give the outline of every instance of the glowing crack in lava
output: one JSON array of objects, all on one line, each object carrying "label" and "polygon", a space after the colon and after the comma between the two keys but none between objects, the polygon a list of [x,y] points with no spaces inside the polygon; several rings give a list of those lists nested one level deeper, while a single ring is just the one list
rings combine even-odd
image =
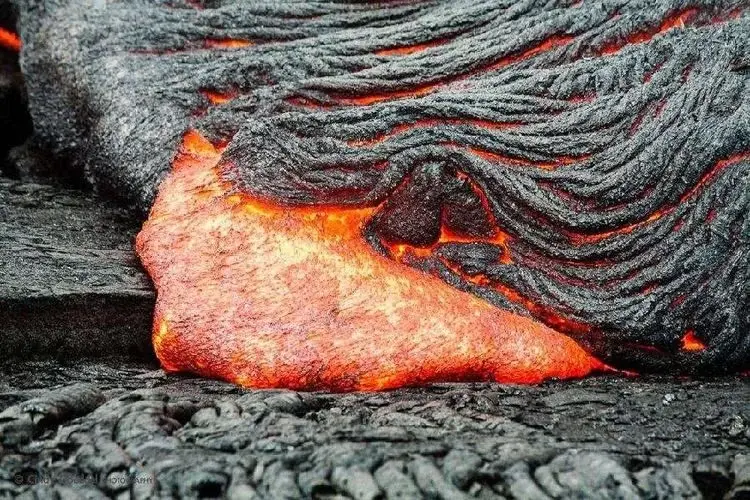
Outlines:
[{"label": "glowing crack in lava", "polygon": [[479,380],[532,383],[551,378],[581,377],[606,367],[568,337],[536,321],[497,308],[472,295],[456,290],[442,281],[379,254],[362,238],[361,229],[374,209],[296,208],[276,206],[236,193],[217,176],[221,152],[195,131],[189,131],[137,240],[137,250],[158,291],[153,340],[156,353],[165,370],[191,372],[252,387],[284,387],[296,389],[375,390],[440,381]]},{"label": "glowing crack in lava", "polygon": [[14,52],[19,52],[21,48],[22,44],[21,40],[16,33],[0,27],[0,47]]}]

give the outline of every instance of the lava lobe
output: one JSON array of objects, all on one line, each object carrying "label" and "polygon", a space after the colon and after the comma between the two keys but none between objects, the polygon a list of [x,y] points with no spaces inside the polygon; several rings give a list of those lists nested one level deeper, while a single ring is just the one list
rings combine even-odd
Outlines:
[{"label": "lava lobe", "polygon": [[534,320],[501,309],[376,252],[360,235],[373,210],[275,206],[235,192],[219,178],[217,166],[222,154],[196,131],[189,131],[167,179],[163,182],[150,216],[137,240],[138,252],[158,291],[153,341],[156,352],[165,370],[192,372],[253,387],[285,387],[297,389],[375,390],[440,381],[477,380],[530,383],[550,378],[582,377],[605,366],[566,336]]}]

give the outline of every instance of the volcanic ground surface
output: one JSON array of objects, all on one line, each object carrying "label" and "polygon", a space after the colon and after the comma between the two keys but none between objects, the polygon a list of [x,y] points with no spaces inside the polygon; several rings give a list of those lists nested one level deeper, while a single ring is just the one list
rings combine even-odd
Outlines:
[{"label": "volcanic ground surface", "polygon": [[250,390],[217,381],[168,375],[154,367],[115,360],[108,362],[78,360],[74,362],[22,361],[0,365],[0,495],[25,494],[24,498],[257,498],[290,498],[613,499],[744,499],[750,490],[750,441],[749,384],[740,378],[701,380],[595,378],[530,386],[487,384],[446,384],[387,392],[342,394]]}]

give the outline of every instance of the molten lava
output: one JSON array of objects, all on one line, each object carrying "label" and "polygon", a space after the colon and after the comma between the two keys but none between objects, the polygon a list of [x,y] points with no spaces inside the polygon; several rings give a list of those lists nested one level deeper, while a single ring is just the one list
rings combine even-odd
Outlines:
[{"label": "molten lava", "polygon": [[187,133],[169,176],[163,183],[150,215],[137,239],[137,250],[158,291],[153,339],[155,351],[165,369],[224,379],[249,387],[284,387],[298,389],[375,390],[440,381],[479,380],[532,383],[553,377],[563,378],[580,377],[605,367],[570,338],[534,320],[495,308],[478,298],[452,288],[439,279],[410,268],[376,252],[362,237],[362,228],[375,209],[303,208],[282,207],[238,194],[218,176],[221,152],[194,130]]},{"label": "molten lava", "polygon": [[16,33],[0,27],[0,47],[10,50],[14,52],[19,52],[21,48],[22,44],[20,39]]},{"label": "molten lava", "polygon": [[205,47],[211,49],[234,49],[247,47],[253,45],[253,42],[248,40],[238,39],[209,39],[205,41]]},{"label": "molten lava", "polygon": [[701,351],[706,349],[706,346],[701,339],[698,338],[693,330],[688,330],[683,337],[681,341],[681,348],[686,351]]},{"label": "molten lava", "polygon": [[413,54],[421,52],[430,48],[438,46],[446,43],[446,40],[435,40],[433,41],[404,46],[400,46],[377,50],[375,55],[382,56],[401,56]]}]

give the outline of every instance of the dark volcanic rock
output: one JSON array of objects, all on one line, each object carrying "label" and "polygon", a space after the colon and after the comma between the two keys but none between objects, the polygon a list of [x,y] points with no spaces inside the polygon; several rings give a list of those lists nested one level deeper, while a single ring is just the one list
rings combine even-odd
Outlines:
[{"label": "dark volcanic rock", "polygon": [[73,190],[0,178],[0,326],[0,350],[4,359],[43,355],[63,358],[89,356],[153,356],[150,335],[155,294],[131,247],[138,225],[133,214],[93,195]]},{"label": "dark volcanic rock", "polygon": [[82,361],[70,365],[48,362],[18,362],[4,365],[0,374],[0,494],[52,495],[57,494],[195,498],[212,497],[248,498],[255,494],[275,498],[496,498],[653,498],[744,498],[748,490],[749,410],[750,386],[742,379],[679,381],[672,379],[625,380],[599,377],[572,383],[553,382],[534,387],[487,384],[451,384],[381,393],[336,394],[245,390],[222,382],[168,376],[147,366]]},{"label": "dark volcanic rock", "polygon": [[533,316],[561,329],[619,368],[688,372],[737,370],[750,364],[750,176],[749,3],[745,0],[490,2],[476,0],[393,3],[178,1],[19,1],[30,102],[38,138],[102,191],[113,192],[146,211],[186,129],[194,128],[213,141],[229,141],[221,163],[225,178],[252,195],[287,203],[375,206],[387,201],[367,231],[369,240],[385,252],[384,240],[419,246],[433,243],[443,227],[488,246],[487,235],[507,234],[499,262],[462,248],[473,243],[454,243],[409,261],[504,308]]},{"label": "dark volcanic rock", "polygon": [[[16,174],[11,163],[7,158],[8,152],[12,147],[21,143],[31,134],[31,120],[28,113],[26,97],[23,79],[18,62],[18,50],[9,42],[0,43],[0,171],[4,174]],[[0,0],[0,29],[7,38],[15,31],[15,11],[8,0]]]},{"label": "dark volcanic rock", "polygon": [[0,414],[0,445],[5,448],[15,448],[25,445],[46,429],[55,428],[61,423],[71,420],[77,416],[84,415],[92,411],[104,401],[104,396],[96,387],[85,384],[79,384],[70,386],[40,398],[36,398],[8,408]]}]

